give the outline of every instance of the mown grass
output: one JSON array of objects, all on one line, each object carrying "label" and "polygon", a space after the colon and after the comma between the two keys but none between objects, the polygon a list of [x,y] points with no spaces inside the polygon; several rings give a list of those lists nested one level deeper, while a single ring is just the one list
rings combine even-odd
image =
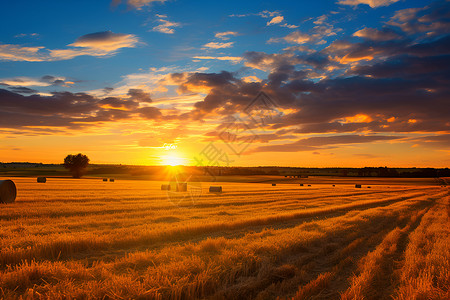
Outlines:
[{"label": "mown grass", "polygon": [[16,180],[20,195],[15,203],[0,207],[0,298],[96,298],[191,299],[200,298],[223,299],[320,299],[371,299],[395,297],[399,299],[447,299],[449,282],[448,263],[448,190],[430,186],[374,187],[370,190],[356,190],[350,186],[300,188],[293,185],[282,185],[274,188],[266,184],[223,183],[225,193],[218,195],[205,193],[194,203],[187,201],[176,207],[159,188],[159,182],[121,181],[112,184],[99,182],[56,179],[40,185],[29,179]]}]

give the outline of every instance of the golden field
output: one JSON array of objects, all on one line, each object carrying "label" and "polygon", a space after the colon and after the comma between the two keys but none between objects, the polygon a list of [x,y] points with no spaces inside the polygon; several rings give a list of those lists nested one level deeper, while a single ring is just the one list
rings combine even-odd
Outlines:
[{"label": "golden field", "polygon": [[190,198],[188,194],[169,194],[159,188],[167,182],[119,180],[114,183],[91,179],[48,179],[47,183],[36,183],[36,178],[14,178],[18,191],[16,203],[0,205],[0,298],[45,298],[161,299],[450,299],[450,205],[449,189],[426,180],[353,179],[364,186],[356,190],[351,179],[322,181],[314,178],[302,182],[313,185],[300,187],[297,181],[278,181],[275,187],[270,182],[258,183],[213,183],[224,187],[223,194],[208,194],[209,183],[201,183],[201,197]]}]

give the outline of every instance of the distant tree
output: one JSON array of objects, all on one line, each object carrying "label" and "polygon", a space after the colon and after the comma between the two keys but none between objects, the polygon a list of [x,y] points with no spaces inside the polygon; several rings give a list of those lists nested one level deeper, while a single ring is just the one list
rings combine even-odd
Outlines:
[{"label": "distant tree", "polygon": [[69,154],[64,160],[64,164],[63,164],[66,169],[69,169],[72,174],[73,178],[80,178],[84,173],[88,165],[90,160],[87,156],[80,153],[76,155]]}]

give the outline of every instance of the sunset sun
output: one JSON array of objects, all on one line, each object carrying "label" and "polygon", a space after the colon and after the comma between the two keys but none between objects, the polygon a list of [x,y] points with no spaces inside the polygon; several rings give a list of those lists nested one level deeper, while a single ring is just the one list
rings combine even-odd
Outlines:
[{"label": "sunset sun", "polygon": [[182,165],[186,163],[186,159],[179,154],[179,153],[171,151],[162,156],[161,157],[161,163],[162,165],[175,166]]}]

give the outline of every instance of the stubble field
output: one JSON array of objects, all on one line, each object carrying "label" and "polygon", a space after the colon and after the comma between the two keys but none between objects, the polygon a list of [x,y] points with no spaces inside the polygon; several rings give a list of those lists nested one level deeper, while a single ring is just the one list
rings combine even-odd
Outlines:
[{"label": "stubble field", "polygon": [[372,181],[358,190],[349,181],[317,182],[301,187],[296,183],[272,185],[268,183],[220,183],[225,191],[221,194],[208,193],[209,184],[203,182],[201,196],[192,198],[187,194],[169,194],[159,188],[165,182],[121,180],[112,183],[95,180],[50,179],[44,184],[36,183],[36,178],[17,178],[18,197],[14,204],[0,204],[0,298],[21,298],[186,299],[199,298],[220,299],[450,299],[450,266],[449,189],[426,181]]}]

